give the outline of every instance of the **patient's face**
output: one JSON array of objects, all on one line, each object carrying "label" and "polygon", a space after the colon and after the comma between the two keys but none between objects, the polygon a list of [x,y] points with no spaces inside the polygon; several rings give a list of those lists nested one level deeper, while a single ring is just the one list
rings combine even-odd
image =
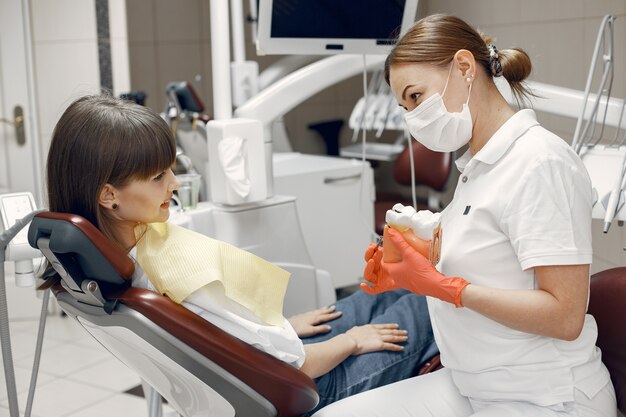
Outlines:
[{"label": "patient's face", "polygon": [[170,200],[174,190],[178,189],[180,184],[170,168],[152,176],[147,180],[135,180],[126,186],[118,190],[118,195],[119,207],[115,213],[123,220],[138,223],[165,222],[169,216],[169,212]]}]

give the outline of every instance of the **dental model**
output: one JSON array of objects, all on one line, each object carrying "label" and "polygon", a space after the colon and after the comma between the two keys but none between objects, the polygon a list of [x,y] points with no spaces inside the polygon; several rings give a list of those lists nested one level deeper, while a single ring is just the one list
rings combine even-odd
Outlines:
[{"label": "dental model", "polygon": [[399,262],[402,258],[396,247],[391,244],[389,239],[386,238],[389,228],[393,228],[401,233],[409,245],[421,254],[430,260],[434,266],[438,263],[440,255],[441,229],[440,224],[440,217],[441,213],[433,213],[428,210],[423,210],[416,212],[414,208],[410,206],[404,206],[399,203],[394,205],[392,209],[387,211],[386,216],[386,224],[383,234],[383,262]]}]

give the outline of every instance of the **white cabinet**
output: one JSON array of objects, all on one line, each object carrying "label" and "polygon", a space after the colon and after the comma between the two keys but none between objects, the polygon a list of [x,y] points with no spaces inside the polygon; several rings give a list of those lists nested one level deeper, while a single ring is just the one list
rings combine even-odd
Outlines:
[{"label": "white cabinet", "polygon": [[364,164],[360,161],[333,157],[292,153],[277,153],[273,155],[274,194],[295,196],[299,220],[306,245],[315,267],[328,271],[336,288],[356,284],[362,276],[364,266],[363,253],[372,239],[374,227],[374,206],[375,196],[373,172],[368,162]]}]

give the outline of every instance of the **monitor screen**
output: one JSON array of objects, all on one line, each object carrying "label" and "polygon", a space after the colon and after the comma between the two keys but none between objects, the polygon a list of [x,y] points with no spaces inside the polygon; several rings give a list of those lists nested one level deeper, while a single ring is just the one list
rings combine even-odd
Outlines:
[{"label": "monitor screen", "polygon": [[266,54],[294,54],[323,55],[343,53],[348,54],[387,54],[397,41],[399,35],[407,30],[415,20],[418,0],[259,0],[259,15],[257,52],[261,55]]}]

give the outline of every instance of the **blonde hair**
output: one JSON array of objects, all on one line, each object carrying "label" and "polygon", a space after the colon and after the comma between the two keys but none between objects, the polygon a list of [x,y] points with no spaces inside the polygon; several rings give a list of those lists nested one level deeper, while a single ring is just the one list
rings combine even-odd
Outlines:
[{"label": "blonde hair", "polygon": [[482,67],[489,78],[499,75],[492,70],[493,59],[498,59],[501,66],[501,75],[507,80],[518,103],[533,95],[522,82],[531,74],[532,65],[528,54],[520,48],[514,48],[497,51],[497,58],[491,58],[489,45],[493,43],[492,38],[477,31],[460,18],[443,14],[434,14],[421,19],[399,40],[387,58],[385,64],[385,78],[388,84],[391,65],[409,63],[428,63],[443,67],[447,67],[458,50],[463,49],[470,51],[478,64]]}]

